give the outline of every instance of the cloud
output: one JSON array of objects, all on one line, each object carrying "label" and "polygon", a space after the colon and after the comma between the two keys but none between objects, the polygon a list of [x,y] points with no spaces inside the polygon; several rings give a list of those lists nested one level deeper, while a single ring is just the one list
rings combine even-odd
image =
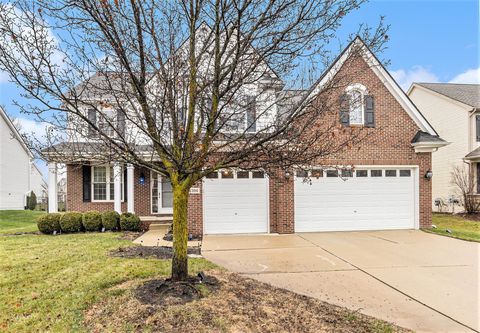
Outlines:
[{"label": "cloud", "polygon": [[462,73],[457,75],[450,81],[448,82],[453,83],[473,83],[480,84],[480,68],[475,68],[477,69],[469,69]]},{"label": "cloud", "polygon": [[33,143],[45,143],[46,141],[47,128],[52,125],[47,123],[33,120],[21,117],[13,119],[14,124],[18,129],[20,133],[26,136],[29,140],[33,140]]},{"label": "cloud", "polygon": [[402,69],[391,71],[390,72],[393,77],[396,81],[402,88],[405,92],[407,90],[413,82],[439,82],[438,76],[430,71],[424,67],[419,65],[415,65],[410,69],[406,70]]},{"label": "cloud", "polygon": [[3,83],[9,82],[9,76],[7,72],[0,70],[0,84]]}]

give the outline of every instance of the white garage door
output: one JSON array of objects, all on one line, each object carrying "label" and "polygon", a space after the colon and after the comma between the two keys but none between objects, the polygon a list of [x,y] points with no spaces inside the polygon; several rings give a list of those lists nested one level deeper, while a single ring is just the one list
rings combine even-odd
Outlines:
[{"label": "white garage door", "polygon": [[211,174],[204,179],[203,186],[204,234],[252,233],[268,233],[268,180],[262,171],[238,171],[234,172],[229,170]]},{"label": "white garage door", "polygon": [[415,185],[414,169],[403,168],[391,169],[380,168],[372,169],[358,169],[356,171],[344,170],[340,172],[336,170],[313,170],[309,181],[305,181],[305,173],[298,170],[295,182],[295,232],[330,231],[367,230],[398,229],[411,229],[415,227]]}]

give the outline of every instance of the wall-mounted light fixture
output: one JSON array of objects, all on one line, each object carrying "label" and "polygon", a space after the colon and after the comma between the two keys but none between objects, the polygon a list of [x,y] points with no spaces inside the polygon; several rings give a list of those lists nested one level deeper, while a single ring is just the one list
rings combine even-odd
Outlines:
[{"label": "wall-mounted light fixture", "polygon": [[430,170],[428,170],[425,174],[424,178],[425,177],[428,181],[429,180],[433,177],[433,172]]},{"label": "wall-mounted light fixture", "polygon": [[143,172],[140,174],[139,181],[140,185],[146,184],[145,183],[145,175]]}]

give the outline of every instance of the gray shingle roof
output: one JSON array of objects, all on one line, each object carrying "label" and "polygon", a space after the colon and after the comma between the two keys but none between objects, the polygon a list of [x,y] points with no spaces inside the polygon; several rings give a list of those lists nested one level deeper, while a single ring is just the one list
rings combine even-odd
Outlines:
[{"label": "gray shingle roof", "polygon": [[420,143],[427,142],[431,143],[432,142],[446,143],[446,141],[442,139],[438,136],[434,136],[426,132],[420,131],[419,130],[411,141],[412,145],[414,143]]},{"label": "gray shingle roof", "polygon": [[465,84],[443,83],[415,83],[421,86],[431,90],[455,100],[476,108],[480,108],[480,84]]},{"label": "gray shingle roof", "polygon": [[465,159],[472,159],[479,158],[480,156],[480,147],[477,148],[465,156]]}]

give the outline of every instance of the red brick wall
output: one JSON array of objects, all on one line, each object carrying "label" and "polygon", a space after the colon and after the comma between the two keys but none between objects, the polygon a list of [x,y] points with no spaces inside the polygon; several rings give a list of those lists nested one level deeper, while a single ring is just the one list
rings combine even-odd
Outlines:
[{"label": "red brick wall", "polygon": [[202,186],[202,182],[198,182],[194,187],[200,189],[200,193],[193,194],[192,192],[189,196],[188,211],[188,232],[194,236],[198,237],[203,234],[203,208],[202,193],[203,189]]}]

